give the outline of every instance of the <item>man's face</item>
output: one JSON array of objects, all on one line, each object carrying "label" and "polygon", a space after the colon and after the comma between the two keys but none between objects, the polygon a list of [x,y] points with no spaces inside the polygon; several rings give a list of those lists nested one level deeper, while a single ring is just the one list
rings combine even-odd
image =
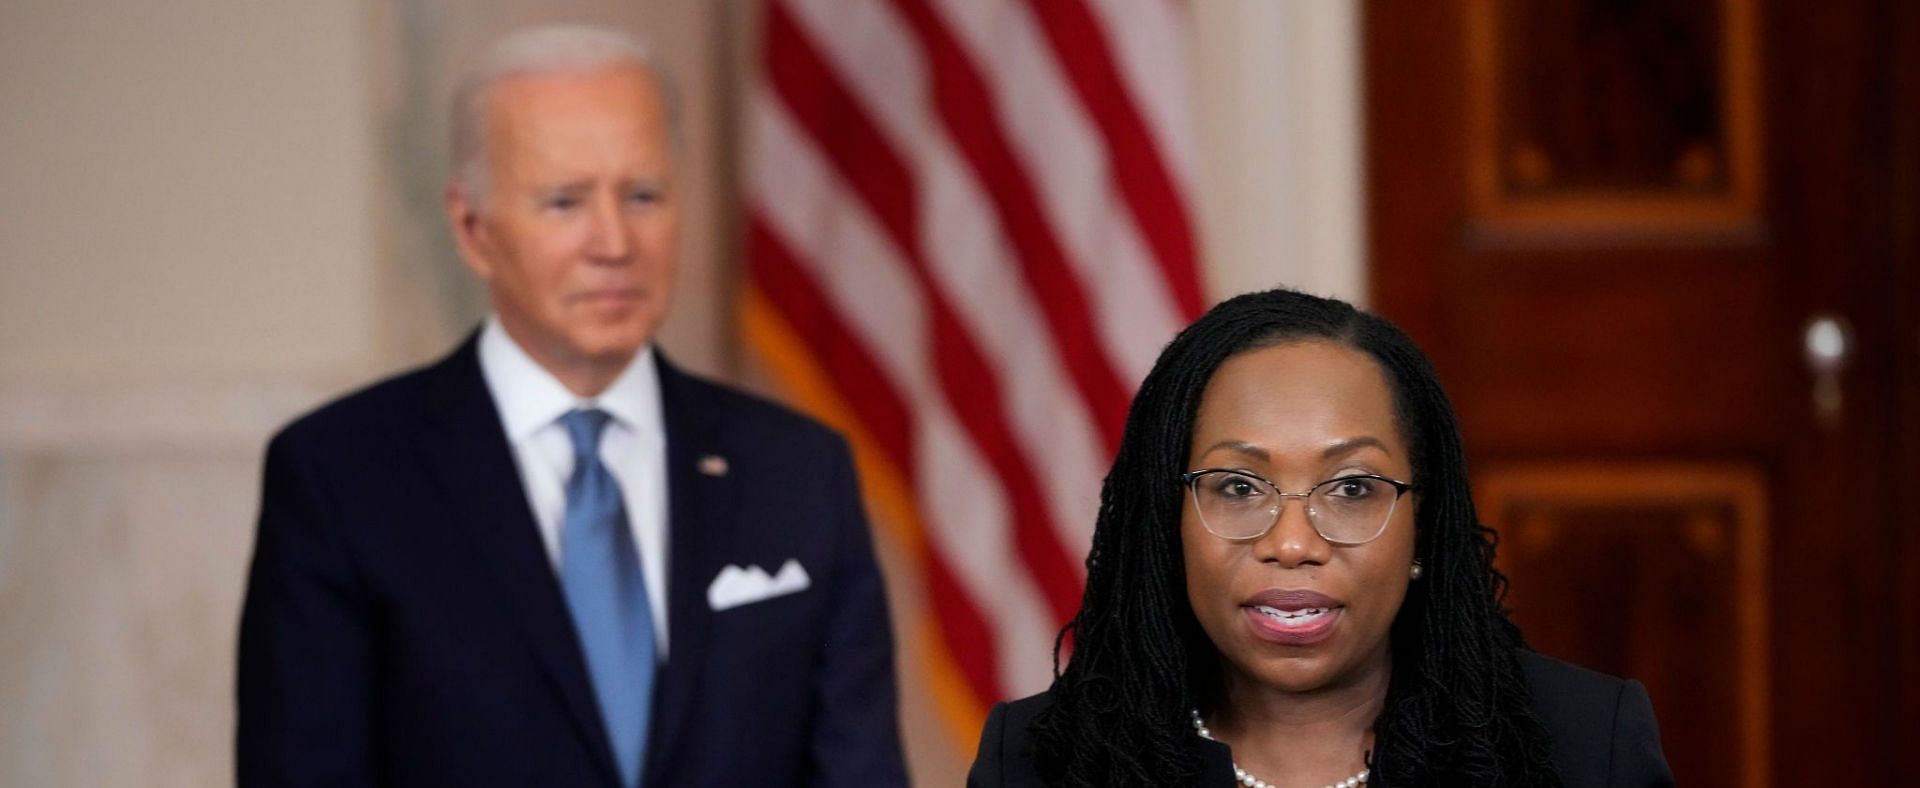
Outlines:
[{"label": "man's face", "polygon": [[450,190],[448,208],[463,259],[489,285],[492,305],[509,335],[538,362],[566,381],[570,370],[621,368],[648,343],[665,314],[673,281],[680,222],[668,123],[660,89],[652,76],[639,67],[615,66],[583,73],[518,76],[494,85],[486,103],[486,159],[489,175],[482,195]]}]

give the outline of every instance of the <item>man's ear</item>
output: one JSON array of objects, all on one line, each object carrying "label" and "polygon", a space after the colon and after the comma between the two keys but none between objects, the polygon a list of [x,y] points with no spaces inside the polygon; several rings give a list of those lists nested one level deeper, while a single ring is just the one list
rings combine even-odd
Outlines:
[{"label": "man's ear", "polygon": [[460,185],[450,183],[445,189],[443,195],[443,204],[458,253],[465,265],[477,276],[483,280],[490,280],[492,274],[489,255],[485,251],[490,245],[486,237],[478,206]]}]

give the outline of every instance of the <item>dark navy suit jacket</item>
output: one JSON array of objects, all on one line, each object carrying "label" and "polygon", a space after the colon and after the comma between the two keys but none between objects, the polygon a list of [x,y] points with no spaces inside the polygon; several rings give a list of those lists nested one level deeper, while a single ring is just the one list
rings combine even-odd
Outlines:
[{"label": "dark navy suit jacket", "polygon": [[[1552,761],[1565,788],[1670,788],[1674,782],[1664,755],[1649,696],[1638,681],[1617,679],[1523,650],[1519,657],[1529,685],[1534,712],[1552,737]],[[1037,788],[1044,784],[1035,768],[1028,727],[1050,699],[1043,693],[1016,701],[998,704],[991,710],[967,784],[972,788]],[[1199,787],[1232,788],[1237,785],[1229,747],[1193,736],[1188,744],[1201,759],[1204,771],[1192,785]]]},{"label": "dark navy suit jacket", "polygon": [[[240,786],[397,785],[614,786],[614,764],[571,622],[470,339],[448,359],[341,399],[291,424],[268,446],[259,529],[241,625],[238,682],[237,776]],[[781,408],[682,373],[662,360],[659,367],[669,480],[668,657],[658,673],[645,775],[647,786],[748,785],[888,786],[906,784],[898,730],[892,642],[882,586],[848,451],[831,431]],[[806,591],[714,612],[706,599],[709,585],[728,564],[775,571],[792,558],[811,576]]]}]

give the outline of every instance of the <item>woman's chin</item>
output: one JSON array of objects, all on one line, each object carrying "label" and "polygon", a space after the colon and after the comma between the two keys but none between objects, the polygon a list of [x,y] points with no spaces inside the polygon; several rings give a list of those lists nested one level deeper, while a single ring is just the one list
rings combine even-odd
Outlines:
[{"label": "woman's chin", "polygon": [[1229,678],[1226,686],[1231,691],[1249,690],[1300,695],[1340,690],[1379,682],[1382,686],[1390,667],[1383,660],[1376,671],[1367,659],[1355,657],[1345,650],[1327,647],[1335,644],[1323,644],[1322,648],[1285,655],[1272,654],[1270,648],[1259,648],[1253,653],[1242,652],[1238,658],[1230,660],[1227,669],[1236,675]]},{"label": "woman's chin", "polygon": [[1279,657],[1270,654],[1253,656],[1250,660],[1230,660],[1227,670],[1234,675],[1228,677],[1225,688],[1231,693],[1246,691],[1303,694],[1319,691],[1333,684],[1338,671],[1330,655],[1322,653]]}]

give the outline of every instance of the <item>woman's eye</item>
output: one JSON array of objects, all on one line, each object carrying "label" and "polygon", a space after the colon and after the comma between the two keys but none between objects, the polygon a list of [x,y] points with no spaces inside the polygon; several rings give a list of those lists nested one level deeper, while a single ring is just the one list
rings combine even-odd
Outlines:
[{"label": "woman's eye", "polygon": [[1348,478],[1336,481],[1332,486],[1331,494],[1336,497],[1347,498],[1362,498],[1367,497],[1374,493],[1376,484],[1375,480],[1364,478]]},{"label": "woman's eye", "polygon": [[1234,475],[1227,475],[1214,485],[1215,492],[1223,497],[1234,498],[1241,498],[1259,495],[1261,491],[1258,485],[1246,477]]},{"label": "woman's eye", "polygon": [[571,210],[579,205],[579,199],[569,196],[560,196],[548,198],[544,204],[547,209],[560,211]]},{"label": "woman's eye", "polygon": [[643,190],[631,193],[628,197],[629,202],[637,204],[652,204],[660,201],[660,195],[657,191],[649,190]]}]

